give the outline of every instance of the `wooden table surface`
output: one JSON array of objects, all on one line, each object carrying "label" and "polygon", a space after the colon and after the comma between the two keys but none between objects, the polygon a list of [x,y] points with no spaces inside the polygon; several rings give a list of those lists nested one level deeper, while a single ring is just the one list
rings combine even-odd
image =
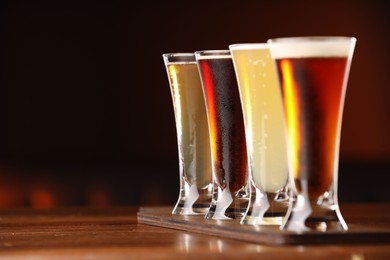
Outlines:
[{"label": "wooden table surface", "polygon": [[[110,208],[65,208],[38,210],[28,209],[0,209],[0,259],[149,259],[304,259],[325,259],[329,260],[342,259],[358,260],[377,259],[390,259],[390,243],[383,243],[304,245],[284,245],[273,246],[230,239],[141,224],[137,223],[138,207],[114,207]],[[390,204],[347,204],[340,207],[347,223],[390,228]]]}]

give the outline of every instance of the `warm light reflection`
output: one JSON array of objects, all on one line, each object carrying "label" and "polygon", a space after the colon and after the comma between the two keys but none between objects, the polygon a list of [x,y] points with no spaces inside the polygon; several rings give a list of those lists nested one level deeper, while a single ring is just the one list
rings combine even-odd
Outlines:
[{"label": "warm light reflection", "polygon": [[41,208],[39,209],[45,208],[49,208],[54,207],[55,203],[53,195],[48,188],[44,187],[36,187],[32,189],[30,196],[30,203],[32,208]]},{"label": "warm light reflection", "polygon": [[18,190],[14,189],[9,189],[11,188],[6,187],[6,185],[1,185],[0,188],[0,208],[5,208],[10,207],[19,206],[23,205],[23,194],[21,194]]},{"label": "warm light reflection", "polygon": [[87,194],[87,204],[90,206],[99,206],[99,207],[103,206],[107,206],[110,204],[110,200],[106,190],[104,186],[102,185],[96,184],[91,187],[90,188]]},{"label": "warm light reflection", "polygon": [[[181,122],[182,120],[182,112],[180,108],[181,108],[181,101],[179,89],[181,89],[179,86],[179,81],[177,75],[179,72],[174,65],[168,65],[168,74],[169,72],[172,87],[171,92],[172,90],[172,94],[175,112],[176,122]],[[177,127],[177,132],[178,136],[182,136],[181,127]]]},{"label": "warm light reflection", "polygon": [[214,239],[209,241],[209,246],[210,252],[214,252],[223,253],[225,248],[225,242],[223,240],[219,239]]},{"label": "warm light reflection", "polygon": [[19,206],[26,206],[26,183],[21,181],[18,177],[21,176],[12,169],[1,165],[0,168],[0,208],[5,208]]},{"label": "warm light reflection", "polygon": [[[211,148],[214,160],[217,160],[219,157],[217,153],[217,147],[216,143],[217,139],[217,116],[216,112],[215,103],[214,102],[216,93],[215,92],[213,88],[213,87],[208,86],[212,84],[208,83],[209,82],[213,82],[211,69],[205,64],[201,63],[202,69],[202,77],[204,82],[206,82],[203,87],[208,89],[206,90],[208,91],[204,91],[206,100],[208,117],[209,123],[209,127],[211,143]],[[220,162],[214,162],[217,164]]]},{"label": "warm light reflection", "polygon": [[239,68],[241,68],[242,72],[241,74],[245,76],[237,77],[238,79],[242,79],[242,87],[239,88],[240,93],[241,103],[246,107],[243,107],[244,112],[245,110],[244,119],[245,125],[248,130],[246,132],[247,143],[248,149],[252,149],[254,148],[250,145],[253,144],[253,140],[252,131],[249,131],[250,127],[248,127],[254,125],[253,121],[254,117],[252,107],[255,107],[252,103],[254,98],[256,97],[251,96],[256,94],[251,92],[251,90],[254,92],[256,91],[256,89],[252,89],[250,88],[252,81],[249,77],[254,77],[256,76],[253,71],[249,71],[247,66],[243,66]]},{"label": "warm light reflection", "polygon": [[297,91],[296,82],[294,81],[293,72],[292,66],[290,62],[286,60],[280,61],[280,66],[282,71],[283,79],[283,90],[284,102],[288,132],[288,139],[291,159],[291,163],[292,171],[294,178],[298,178],[299,157],[299,153],[301,142],[299,134],[300,133],[299,120],[299,97]]}]

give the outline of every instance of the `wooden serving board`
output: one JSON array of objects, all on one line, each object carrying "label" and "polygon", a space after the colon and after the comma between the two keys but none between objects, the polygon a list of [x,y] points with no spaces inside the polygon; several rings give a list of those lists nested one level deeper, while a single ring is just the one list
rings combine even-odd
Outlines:
[{"label": "wooden serving board", "polygon": [[300,232],[296,232],[280,230],[278,226],[256,226],[239,224],[239,220],[207,220],[202,216],[195,216],[171,215],[172,207],[141,207],[137,215],[138,223],[204,234],[245,241],[249,242],[273,245],[300,244],[344,244],[367,243],[390,243],[390,225],[383,225],[383,222],[375,222],[380,225],[372,225],[372,219],[367,220],[367,225],[360,223],[351,223],[347,222],[349,228],[348,231],[332,231],[322,232],[318,231]]}]

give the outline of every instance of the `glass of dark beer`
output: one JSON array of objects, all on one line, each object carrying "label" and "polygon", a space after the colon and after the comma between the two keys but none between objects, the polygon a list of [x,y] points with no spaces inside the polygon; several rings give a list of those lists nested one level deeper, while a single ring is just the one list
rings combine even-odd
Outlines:
[{"label": "glass of dark beer", "polygon": [[170,86],[171,93],[175,117],[179,159],[180,183],[180,190],[178,200],[171,214],[192,215],[205,214],[210,206],[212,195],[212,179],[211,156],[207,118],[205,103],[200,78],[194,53],[165,53],[163,58]]},{"label": "glass of dark beer", "polygon": [[231,55],[229,50],[209,50],[195,52],[196,58],[201,79],[206,106],[210,136],[213,180],[213,196],[211,205],[205,217],[207,219],[241,219],[247,209],[249,197],[248,180],[248,165],[243,114],[241,106],[238,87]]},{"label": "glass of dark beer", "polygon": [[347,226],[340,212],[337,195],[339,150],[342,116],[347,84],[356,38],[350,37],[318,37],[303,37],[277,38],[268,40],[272,57],[277,70],[281,90],[287,129],[290,176],[292,191],[288,213],[282,224],[280,229],[301,231],[310,230],[324,231],[333,230],[347,230]]}]

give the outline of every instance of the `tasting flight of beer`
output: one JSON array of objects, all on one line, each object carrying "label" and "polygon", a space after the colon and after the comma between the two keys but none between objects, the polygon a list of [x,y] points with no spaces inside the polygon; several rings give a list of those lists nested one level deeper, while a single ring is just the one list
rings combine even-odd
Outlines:
[{"label": "tasting flight of beer", "polygon": [[172,215],[193,215],[201,217],[206,221],[226,221],[239,220],[240,224],[257,226],[268,225],[277,226],[280,230],[299,231],[345,231],[349,228],[342,216],[338,202],[338,170],[340,137],[344,103],[356,38],[336,36],[309,36],[305,37],[278,37],[259,43],[234,43],[217,50],[195,50],[188,52],[164,53],[163,58],[169,83],[175,117],[178,152],[180,189],[178,200],[172,211]]}]

